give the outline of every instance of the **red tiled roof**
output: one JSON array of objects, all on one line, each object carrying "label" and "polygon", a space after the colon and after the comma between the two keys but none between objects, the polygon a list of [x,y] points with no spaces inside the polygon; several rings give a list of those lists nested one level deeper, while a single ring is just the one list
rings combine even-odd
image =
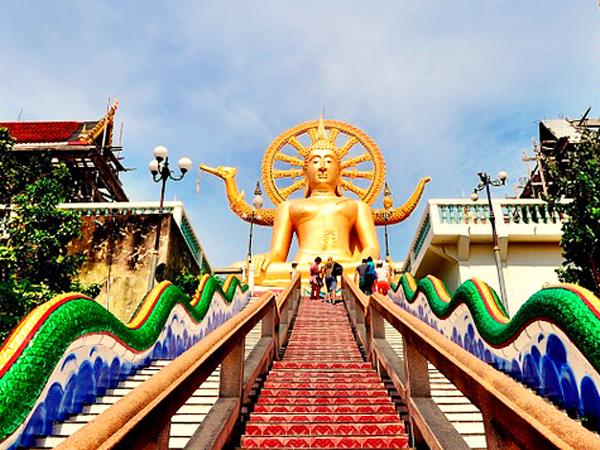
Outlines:
[{"label": "red tiled roof", "polygon": [[80,127],[82,126],[83,122],[68,121],[52,122],[45,122],[0,122],[0,128],[7,128],[10,134],[17,143],[31,143],[54,142],[64,142],[72,140],[77,140],[79,136],[73,136]]}]

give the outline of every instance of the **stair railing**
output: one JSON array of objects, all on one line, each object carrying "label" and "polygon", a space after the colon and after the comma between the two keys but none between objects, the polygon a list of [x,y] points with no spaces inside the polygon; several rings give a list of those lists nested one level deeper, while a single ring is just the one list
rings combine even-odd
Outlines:
[{"label": "stair railing", "polygon": [[[342,293],[349,314],[351,318],[352,325],[361,344],[366,350],[368,346],[365,318],[365,313],[367,309],[368,298],[364,293],[363,294],[355,283],[345,283],[342,280]],[[353,301],[348,301],[349,297]],[[344,275],[343,280],[347,278]]]},{"label": "stair railing", "polygon": [[[539,448],[600,448],[600,438],[564,413],[521,384],[477,358],[414,316],[393,303],[390,299],[379,294],[371,295],[365,305],[364,296],[358,290],[350,278],[344,276],[342,283],[345,302],[352,320],[359,316],[351,310],[364,308],[366,340],[370,361],[380,373],[385,372],[390,378],[407,407],[416,444],[425,443],[432,449],[469,449],[468,445],[448,420],[432,398],[428,369],[429,361],[462,392],[482,413],[488,449]],[[385,336],[385,321],[401,334],[403,339],[403,356],[399,356],[388,343]]]},{"label": "stair railing", "polygon": [[[220,449],[226,444],[240,417],[242,405],[246,400],[258,376],[268,370],[276,356],[282,342],[278,335],[282,326],[286,331],[297,307],[300,296],[300,278],[299,274],[277,298],[272,292],[266,292],[255,302],[230,319],[129,394],[62,443],[56,449],[132,449],[159,450],[168,449],[171,418],[220,364],[221,366],[219,398],[185,448],[202,449]],[[248,356],[244,359],[246,335],[261,322],[261,338]]]}]

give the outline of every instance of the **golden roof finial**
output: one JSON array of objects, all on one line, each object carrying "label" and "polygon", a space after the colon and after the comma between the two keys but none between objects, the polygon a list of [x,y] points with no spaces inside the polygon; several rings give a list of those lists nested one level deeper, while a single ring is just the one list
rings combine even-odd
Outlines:
[{"label": "golden roof finial", "polygon": [[78,137],[82,140],[87,138],[88,136],[87,128],[86,127],[86,123],[84,123],[81,131]]},{"label": "golden roof finial", "polygon": [[313,143],[310,148],[311,150],[318,149],[328,149],[336,151],[337,150],[334,143],[331,140],[326,131],[322,112],[319,118],[317,130],[315,134],[315,138]]}]

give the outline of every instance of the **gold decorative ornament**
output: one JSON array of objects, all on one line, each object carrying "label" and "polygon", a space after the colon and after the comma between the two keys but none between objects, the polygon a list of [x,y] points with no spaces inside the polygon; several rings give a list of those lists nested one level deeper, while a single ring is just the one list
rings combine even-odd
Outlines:
[{"label": "gold decorative ornament", "polygon": [[[374,225],[395,224],[406,218],[415,208],[429,178],[423,178],[407,202],[399,208],[392,208],[391,193],[384,199],[384,209],[373,210],[370,205],[380,192],[385,176],[385,163],[375,143],[362,131],[340,121],[325,121],[321,118],[317,121],[305,122],[281,134],[269,147],[263,159],[262,174],[267,194],[276,205],[276,209],[262,208],[255,210],[244,201],[244,193],[238,191],[235,181],[237,169],[226,167],[213,168],[200,164],[201,169],[225,180],[227,196],[231,209],[244,220],[254,219],[254,223],[273,226],[270,250],[266,253],[257,255],[252,260],[255,265],[257,283],[285,283],[289,273],[287,259],[294,234],[298,240],[298,252],[294,259],[299,262],[302,271],[317,257],[330,257],[349,268],[365,257],[379,258],[380,250]],[[342,190],[349,190],[360,198],[345,197]],[[290,198],[291,194],[302,189],[304,193],[303,197]],[[352,148],[360,143],[356,157],[350,155]],[[350,180],[361,177],[367,181],[360,185]],[[278,180],[290,178],[287,186],[278,185]],[[278,168],[280,161],[289,166]],[[364,169],[363,162],[372,170]]]},{"label": "gold decorative ornament", "polygon": [[[267,195],[276,206],[295,192],[305,189],[307,184],[303,174],[305,158],[311,148],[328,149],[333,150],[341,163],[341,189],[353,192],[363,201],[370,205],[375,201],[382,187],[385,176],[385,162],[377,145],[366,133],[344,122],[333,120],[321,120],[307,121],[287,130],[278,136],[266,150],[262,163],[262,179]],[[354,182],[354,179],[368,180],[368,186],[362,186]],[[359,154],[355,156],[349,156],[353,148],[360,149]],[[276,169],[277,163],[290,166],[282,169]],[[309,141],[308,145],[301,143]]]},{"label": "gold decorative ornament", "polygon": [[[341,187],[354,193],[367,203],[372,204],[382,187],[385,176],[385,163],[378,147],[366,133],[344,122],[332,120],[325,120],[322,127],[329,130],[325,140],[322,135],[319,144],[336,148],[336,153],[341,160],[346,157],[353,146],[360,142],[366,151],[357,156],[341,161],[342,174]],[[294,192],[305,189],[304,165],[310,146],[306,147],[299,141],[298,137],[307,134],[313,143],[317,141],[319,121],[315,120],[302,123],[289,129],[277,137],[268,147],[262,162],[262,179],[267,194],[273,203],[277,205],[286,199]],[[235,179],[237,168],[221,166],[214,168],[200,163],[200,169],[222,179],[225,183],[226,193],[230,209],[243,220],[250,222],[252,207],[244,199],[244,191],[239,191]],[[388,224],[393,225],[405,220],[414,210],[424,191],[425,185],[430,181],[430,177],[423,177],[419,182],[408,200],[402,206],[388,210]],[[256,211],[254,223],[265,226],[273,226],[275,214],[274,208],[262,208]],[[374,225],[384,226],[386,210],[382,208],[372,210]],[[365,189],[344,178],[356,179],[361,178],[370,180],[369,188]],[[355,167],[369,160],[374,167],[372,171],[359,170]],[[277,180],[291,177],[293,181],[291,185],[284,187],[277,187]],[[340,146],[335,145],[338,135],[342,133],[349,138]],[[285,169],[274,168],[275,161],[287,162],[290,167]],[[289,145],[297,151],[297,155],[289,154],[281,150]]]}]

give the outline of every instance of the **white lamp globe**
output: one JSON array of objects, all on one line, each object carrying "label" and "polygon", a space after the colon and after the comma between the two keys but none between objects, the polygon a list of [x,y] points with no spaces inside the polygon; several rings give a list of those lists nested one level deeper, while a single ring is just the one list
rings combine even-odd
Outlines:
[{"label": "white lamp globe", "polygon": [[154,148],[153,153],[154,156],[158,162],[159,162],[167,158],[168,154],[168,150],[165,146],[159,145]]},{"label": "white lamp globe", "polygon": [[193,164],[190,158],[186,157],[181,157],[178,162],[178,166],[182,173],[184,173],[184,174],[192,168],[192,164]]},{"label": "white lamp globe", "polygon": [[508,179],[508,175],[506,171],[500,171],[498,174],[498,176],[499,180],[503,182],[503,183]]},{"label": "white lamp globe", "polygon": [[475,202],[476,201],[480,198],[479,197],[477,193],[478,192],[474,192],[470,195],[470,199]]},{"label": "white lamp globe", "polygon": [[151,160],[148,164],[148,170],[154,175],[158,174],[159,170],[159,162],[155,159],[153,160]]}]

